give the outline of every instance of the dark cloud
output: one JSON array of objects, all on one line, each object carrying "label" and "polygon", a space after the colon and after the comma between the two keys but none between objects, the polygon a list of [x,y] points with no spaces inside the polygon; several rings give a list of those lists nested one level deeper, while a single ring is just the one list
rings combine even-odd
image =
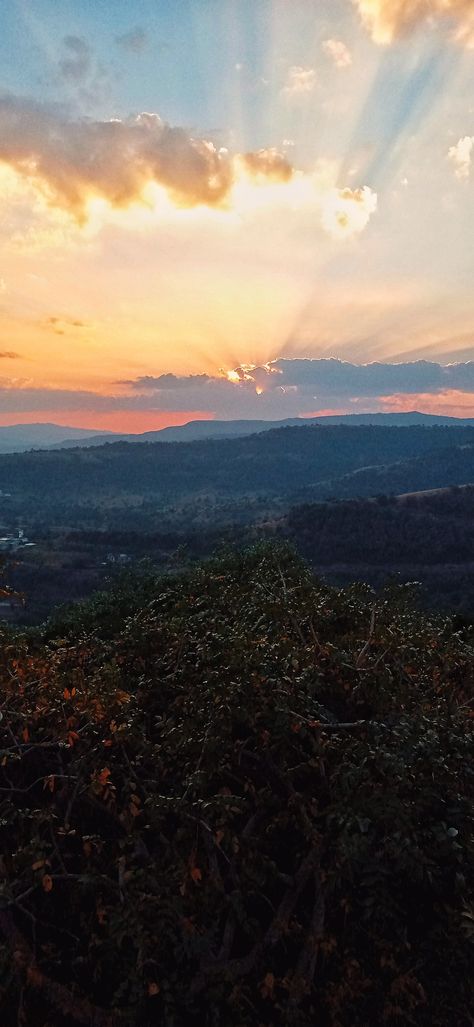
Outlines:
[{"label": "dark cloud", "polygon": [[59,70],[62,78],[75,84],[79,84],[84,82],[90,74],[92,66],[92,53],[88,43],[84,38],[74,35],[69,35],[64,38],[63,42],[66,52],[66,56],[59,61]]},{"label": "dark cloud", "polygon": [[0,351],[0,359],[20,359],[20,355],[16,352],[12,351]]},{"label": "dark cloud", "polygon": [[376,362],[359,365],[333,358],[317,359],[277,360],[270,366],[280,377],[279,384],[312,389],[327,395],[363,395],[368,396],[404,392],[434,391],[447,387],[446,380],[452,372],[436,363],[427,361],[422,361],[394,364]]},{"label": "dark cloud", "polygon": [[156,377],[147,375],[131,380],[122,380],[117,382],[117,384],[127,386],[137,391],[145,390],[149,391],[172,390],[193,387],[206,384],[214,379],[205,374],[199,374],[187,376],[178,376],[172,373],[165,373]]},{"label": "dark cloud", "polygon": [[141,54],[146,50],[149,41],[146,30],[142,27],[136,26],[129,31],[119,36],[115,36],[115,43],[124,50],[132,54]]},{"label": "dark cloud", "polygon": [[407,404],[430,401],[432,409],[437,397],[452,396],[453,406],[457,395],[474,394],[474,361],[445,365],[427,361],[395,364],[374,363],[358,365],[335,359],[280,359],[264,366],[243,365],[221,376],[202,374],[182,376],[169,373],[117,382],[117,394],[104,396],[89,392],[31,388],[28,381],[3,380],[0,392],[0,406],[3,411],[52,410],[56,409],[110,411],[206,411],[220,418],[262,418],[275,419],[308,414],[323,410],[372,411],[386,408],[391,399],[399,405],[404,396]]}]

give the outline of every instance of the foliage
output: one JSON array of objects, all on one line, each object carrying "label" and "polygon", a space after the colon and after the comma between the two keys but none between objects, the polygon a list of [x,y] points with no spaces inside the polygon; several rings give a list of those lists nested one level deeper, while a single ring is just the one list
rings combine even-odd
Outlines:
[{"label": "foliage", "polygon": [[474,923],[472,713],[472,647],[446,623],[415,613],[403,588],[377,599],[366,585],[339,591],[318,584],[290,549],[262,545],[241,554],[226,555],[178,575],[147,583],[138,602],[124,601],[128,583],[79,613],[64,635],[4,635],[1,655],[0,792],[1,817],[0,1000],[2,1023],[60,1027],[77,1024],[188,1027],[365,1027],[370,1024],[470,1025],[474,998],[471,969]]}]

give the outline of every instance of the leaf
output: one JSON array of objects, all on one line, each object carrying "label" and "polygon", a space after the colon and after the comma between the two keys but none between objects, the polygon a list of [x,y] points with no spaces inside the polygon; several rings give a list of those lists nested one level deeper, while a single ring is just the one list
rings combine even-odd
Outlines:
[{"label": "leaf", "polygon": [[193,867],[190,872],[190,875],[193,880],[196,884],[200,882],[202,879],[202,874],[201,870],[197,867]]},{"label": "leaf", "polygon": [[53,887],[53,882],[52,878],[49,874],[45,874],[42,879],[42,885],[45,892],[50,893]]},{"label": "leaf", "polygon": [[107,784],[111,774],[110,768],[106,767],[100,771],[97,777],[99,784],[105,787]]},{"label": "leaf", "polygon": [[28,742],[30,737],[28,727],[25,727],[22,731],[22,738],[25,743]]},{"label": "leaf", "polygon": [[260,991],[263,998],[272,997],[275,983],[275,978],[273,973],[268,972],[265,977],[260,987]]},{"label": "leaf", "polygon": [[158,983],[153,981],[154,982],[149,982],[148,987],[148,995],[151,997],[158,995],[160,991],[160,987]]},{"label": "leaf", "polygon": [[128,703],[131,698],[131,694],[123,690],[118,690],[115,695],[116,701],[121,705]]}]

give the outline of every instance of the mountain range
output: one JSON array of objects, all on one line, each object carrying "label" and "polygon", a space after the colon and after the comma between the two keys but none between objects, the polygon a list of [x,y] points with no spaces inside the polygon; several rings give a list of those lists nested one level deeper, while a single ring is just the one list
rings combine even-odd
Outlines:
[{"label": "mountain range", "polygon": [[53,423],[19,424],[0,428],[0,453],[24,452],[33,449],[57,449],[98,446],[113,442],[131,442],[135,443],[191,441],[218,438],[235,438],[269,431],[278,428],[314,425],[346,425],[359,426],[368,425],[397,427],[408,426],[474,426],[474,418],[457,418],[412,411],[401,413],[372,413],[331,415],[312,418],[292,418],[274,421],[262,420],[193,420],[185,424],[137,434],[108,432],[57,425]]}]

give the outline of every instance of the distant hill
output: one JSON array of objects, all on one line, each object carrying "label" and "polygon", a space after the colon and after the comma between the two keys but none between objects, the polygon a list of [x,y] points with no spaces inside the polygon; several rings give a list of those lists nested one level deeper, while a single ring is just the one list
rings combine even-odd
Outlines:
[{"label": "distant hill", "polygon": [[[97,437],[97,431],[89,429],[84,429],[58,425],[53,423],[41,423],[21,424],[0,427],[0,453],[22,452],[37,448],[48,448],[55,445],[62,445],[67,439],[67,444],[78,445],[87,444],[88,437]],[[101,437],[103,442],[110,433],[104,433]]]},{"label": "distant hill", "polygon": [[311,425],[386,426],[392,427],[415,426],[442,426],[463,427],[474,426],[474,419],[461,419],[427,414],[414,411],[400,414],[377,413],[338,415],[314,418],[297,417],[274,421],[241,419],[237,420],[194,420],[185,424],[137,434],[109,432],[98,432],[93,429],[84,429],[48,423],[20,424],[0,428],[0,453],[25,452],[34,449],[63,449],[101,446],[111,442],[147,443],[152,442],[184,442],[213,439],[237,438],[287,427],[307,427]]},{"label": "distant hill", "polygon": [[171,443],[165,446],[150,442],[140,445],[114,441],[93,449],[42,451],[0,456],[0,489],[35,498],[35,502],[50,503],[54,494],[63,498],[100,501],[102,495],[136,494],[167,499],[209,493],[232,496],[259,495],[299,497],[303,500],[372,495],[379,493],[406,492],[474,482],[474,427],[413,426],[391,427],[324,424],[282,428],[240,438]]},{"label": "distant hill", "polygon": [[415,411],[403,413],[375,413],[336,415],[308,418],[297,417],[274,421],[264,420],[194,420],[184,424],[138,434],[94,433],[79,441],[74,437],[52,443],[50,448],[73,448],[78,446],[99,446],[109,441],[146,442],[168,442],[191,441],[215,438],[232,438],[265,432],[284,427],[306,427],[313,424],[330,425],[350,425],[357,426],[372,425],[397,427],[408,426],[474,426],[474,419],[459,419],[452,417],[433,415]]}]

